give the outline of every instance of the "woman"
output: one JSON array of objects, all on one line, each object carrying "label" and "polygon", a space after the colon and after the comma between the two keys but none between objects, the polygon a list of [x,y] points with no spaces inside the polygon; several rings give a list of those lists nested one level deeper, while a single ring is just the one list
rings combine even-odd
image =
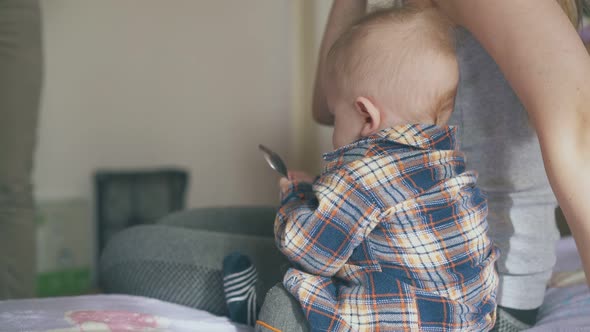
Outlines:
[{"label": "woman", "polygon": [[35,261],[36,242],[31,180],[33,153],[36,141],[36,131],[42,76],[42,52],[41,15],[38,0],[0,0],[0,299],[34,297],[36,269]]}]

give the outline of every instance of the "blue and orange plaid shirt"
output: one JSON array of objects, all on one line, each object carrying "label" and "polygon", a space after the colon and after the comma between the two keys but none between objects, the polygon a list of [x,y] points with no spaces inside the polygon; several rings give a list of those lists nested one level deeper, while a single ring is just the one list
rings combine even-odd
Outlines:
[{"label": "blue and orange plaid shirt", "polygon": [[313,183],[294,183],[284,195],[275,223],[275,237],[278,246],[294,265],[286,274],[283,282],[288,291],[298,299],[313,331],[398,331],[402,330],[437,331],[483,331],[493,328],[495,318],[497,278],[494,263],[499,254],[487,234],[487,204],[485,196],[476,186],[476,173],[465,170],[464,156],[457,148],[454,128],[429,125],[403,125],[388,129],[350,144],[324,156],[328,162],[325,172]]}]

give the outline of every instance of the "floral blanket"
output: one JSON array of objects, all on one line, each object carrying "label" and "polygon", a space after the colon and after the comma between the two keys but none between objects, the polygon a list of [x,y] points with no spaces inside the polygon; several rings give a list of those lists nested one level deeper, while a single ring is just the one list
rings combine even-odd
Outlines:
[{"label": "floral blanket", "polygon": [[192,331],[215,332],[248,332],[253,330],[249,327],[232,323],[225,317],[219,317],[206,312],[149,298],[121,295],[92,295],[86,296],[17,300],[0,301],[0,331],[5,332],[25,331],[30,332],[79,332],[83,331],[102,332],[153,332],[157,331],[184,332]]}]

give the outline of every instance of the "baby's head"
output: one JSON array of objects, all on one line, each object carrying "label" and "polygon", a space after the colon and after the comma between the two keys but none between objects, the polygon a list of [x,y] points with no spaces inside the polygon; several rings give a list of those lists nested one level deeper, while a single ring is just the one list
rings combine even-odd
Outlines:
[{"label": "baby's head", "polygon": [[374,13],[368,16],[345,32],[334,44],[328,53],[324,86],[326,92],[328,107],[335,117],[333,141],[335,149],[386,128],[402,124],[433,124],[444,125],[452,113],[458,81],[458,70],[452,34],[452,27],[448,20],[432,8],[422,9],[403,8]]}]

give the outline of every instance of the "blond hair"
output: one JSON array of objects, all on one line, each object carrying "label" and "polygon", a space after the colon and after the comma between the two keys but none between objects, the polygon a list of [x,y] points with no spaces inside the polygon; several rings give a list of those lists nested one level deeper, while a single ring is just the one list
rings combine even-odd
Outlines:
[{"label": "blond hair", "polygon": [[426,116],[436,115],[442,109],[452,110],[458,79],[458,67],[455,52],[452,25],[449,20],[434,9],[420,9],[408,7],[375,12],[365,17],[339,37],[327,54],[326,89],[337,92],[342,97],[355,98],[359,96],[372,97],[396,111],[408,115],[408,121],[421,121]]},{"label": "blond hair", "polygon": [[579,0],[556,0],[557,2],[570,20],[574,27],[579,28],[581,24],[582,16],[582,2]]},{"label": "blond hair", "polygon": [[[556,0],[570,20],[573,25],[578,29],[582,28],[584,10],[590,10],[589,0]],[[585,44],[588,53],[590,53],[590,43]]]}]

